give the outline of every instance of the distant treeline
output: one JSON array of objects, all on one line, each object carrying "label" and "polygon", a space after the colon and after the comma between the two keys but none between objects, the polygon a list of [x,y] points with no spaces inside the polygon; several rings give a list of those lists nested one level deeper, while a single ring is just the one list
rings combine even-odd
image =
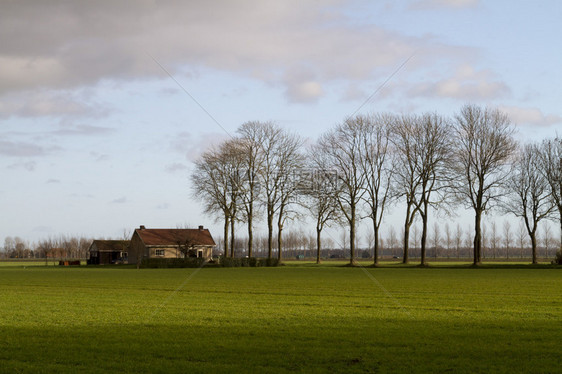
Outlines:
[{"label": "distant treeline", "polygon": [[4,244],[0,253],[1,258],[39,258],[43,259],[47,258],[60,259],[84,259],[88,258],[88,250],[92,242],[92,238],[69,236],[62,236],[55,238],[44,239],[34,243],[29,242],[19,237],[13,237],[7,236],[4,241]]}]

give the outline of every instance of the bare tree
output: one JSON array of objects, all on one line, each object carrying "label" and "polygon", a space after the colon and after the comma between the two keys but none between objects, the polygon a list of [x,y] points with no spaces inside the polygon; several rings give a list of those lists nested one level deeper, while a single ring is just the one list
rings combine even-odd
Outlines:
[{"label": "bare tree", "polygon": [[519,229],[518,234],[518,238],[520,253],[520,258],[523,258],[524,246],[525,248],[527,234],[528,235],[525,223],[522,221],[520,221],[518,227]]},{"label": "bare tree", "polygon": [[397,242],[396,231],[394,227],[395,226],[391,226],[389,231],[388,240],[387,238],[388,247],[389,245],[392,252],[392,257],[396,256],[395,250],[396,248]]},{"label": "bare tree", "polygon": [[449,223],[446,223],[445,226],[445,240],[447,252],[447,258],[451,258],[450,257],[451,248],[453,240],[453,235],[451,231]]},{"label": "bare tree", "polygon": [[[228,256],[229,234],[229,226],[232,234],[232,241],[234,241],[234,222],[236,218],[237,201],[240,193],[241,153],[240,143],[235,140],[231,140],[223,143],[218,147],[210,149],[203,153],[199,159],[195,162],[195,167],[191,177],[193,192],[194,196],[203,201],[207,213],[214,214],[220,214],[224,221],[224,256]],[[231,247],[231,256],[233,255],[232,246]]]},{"label": "bare tree", "polygon": [[310,176],[312,183],[309,188],[305,187],[303,191],[305,195],[305,200],[303,205],[307,211],[311,214],[315,221],[316,239],[316,262],[318,265],[321,261],[322,240],[321,235],[324,228],[329,227],[331,222],[337,221],[339,217],[339,208],[333,194],[331,194],[329,189],[330,185],[322,181],[329,177],[325,173],[325,169],[321,168],[316,170],[311,169]]},{"label": "bare tree", "polygon": [[470,105],[465,105],[456,117],[457,125],[455,135],[455,161],[452,168],[455,174],[455,191],[461,202],[465,203],[467,208],[473,209],[475,214],[473,250],[474,254],[473,264],[477,265],[481,263],[481,222],[482,214],[493,207],[503,194],[501,187],[509,174],[506,166],[516,148],[516,143],[512,135],[514,130],[507,116],[498,110],[486,109]]},{"label": "bare tree", "polygon": [[549,217],[554,209],[553,201],[546,174],[541,172],[541,162],[540,149],[537,145],[531,144],[526,144],[520,151],[513,165],[510,177],[507,180],[506,186],[510,197],[503,200],[503,207],[505,211],[523,219],[531,242],[532,256],[532,263],[537,264],[537,251],[536,234],[539,222],[544,219]]},{"label": "bare tree", "polygon": [[461,226],[458,222],[457,224],[455,234],[455,243],[456,255],[457,259],[460,259],[460,249],[462,245],[462,243],[463,231]]},{"label": "bare tree", "polygon": [[331,170],[330,159],[319,144],[315,144],[309,149],[308,156],[308,168],[304,170],[300,175],[299,182],[299,190],[304,198],[303,207],[311,214],[315,221],[316,239],[316,262],[318,265],[321,261],[322,240],[321,235],[324,228],[329,227],[332,222],[339,222],[341,217],[340,211],[336,197],[337,187],[337,171],[332,169]]},{"label": "bare tree", "polygon": [[419,256],[419,254],[417,250],[418,242],[419,244],[420,231],[419,226],[416,224],[414,224],[413,229],[413,248],[414,252],[413,255],[415,256]]},{"label": "bare tree", "polygon": [[543,227],[543,238],[544,254],[546,258],[550,257],[549,253],[549,249],[552,239],[551,234],[551,230],[550,226],[546,221]]},{"label": "bare tree", "polygon": [[374,265],[377,266],[379,262],[379,238],[380,228],[387,204],[391,198],[391,179],[393,166],[391,162],[390,147],[390,131],[392,124],[392,118],[388,115],[379,115],[375,116],[357,116],[355,120],[364,122],[363,145],[363,156],[361,164],[362,171],[366,177],[365,182],[365,186],[366,192],[363,196],[369,208],[369,216],[372,220],[374,237],[373,242],[373,249]]},{"label": "bare tree", "polygon": [[503,226],[504,242],[506,254],[506,258],[509,259],[509,253],[512,241],[511,232],[511,226],[510,222],[507,220],[505,220]]},{"label": "bare tree", "polygon": [[296,182],[297,172],[303,168],[304,158],[300,151],[303,142],[299,137],[284,130],[275,123],[260,123],[262,137],[261,150],[263,163],[259,171],[259,175],[262,182],[263,192],[262,196],[266,207],[266,213],[268,232],[268,257],[271,257],[273,245],[273,220],[277,214],[277,247],[278,259],[281,260],[282,254],[282,231],[286,220],[289,216],[289,207],[295,196],[298,184]]},{"label": "bare tree", "polygon": [[[240,186],[244,186],[240,190],[240,197],[243,204],[245,220],[247,225],[248,236],[247,240],[248,246],[248,256],[253,257],[253,231],[254,219],[257,214],[257,208],[256,204],[260,196],[260,188],[261,182],[260,178],[265,160],[264,159],[263,145],[266,135],[264,130],[268,125],[258,121],[250,121],[241,125],[237,132],[240,136],[240,144],[241,148],[243,177],[240,182]],[[270,250],[267,257],[271,258],[271,252]]]},{"label": "bare tree", "polygon": [[497,250],[499,244],[499,240],[496,221],[492,221],[491,226],[491,233],[489,243],[490,241],[490,246],[492,250],[492,256],[494,259],[496,258]]},{"label": "bare tree", "polygon": [[359,116],[354,118],[348,118],[341,124],[331,131],[322,135],[318,141],[319,150],[323,153],[326,160],[337,173],[337,186],[334,185],[335,197],[341,212],[349,227],[350,265],[355,265],[355,254],[356,226],[358,218],[358,206],[365,191],[364,187],[366,177],[361,168],[363,145],[364,124],[363,117]]},{"label": "bare tree", "polygon": [[[421,266],[426,265],[426,246],[428,226],[429,206],[437,206],[444,198],[438,193],[442,187],[446,185],[446,167],[450,161],[450,154],[451,150],[450,137],[451,133],[450,126],[444,118],[436,114],[425,114],[421,116],[404,116],[395,122],[394,129],[394,144],[400,160],[396,175],[399,188],[402,188],[402,195],[406,197],[406,207],[407,215],[405,225],[406,234],[417,211],[422,219],[421,250]],[[407,253],[405,253],[406,262]]]},{"label": "bare tree", "polygon": [[[397,195],[404,197],[405,201],[406,209],[405,219],[403,229],[403,263],[409,263],[409,254],[410,230],[419,209],[418,191],[421,185],[421,181],[417,172],[416,167],[415,149],[417,140],[412,133],[415,125],[415,117],[404,115],[396,119],[392,132],[392,138],[397,158],[396,167],[393,174],[394,183]],[[413,243],[417,243],[417,238],[415,238]]]},{"label": "bare tree", "polygon": [[433,225],[433,231],[432,242],[434,250],[434,258],[438,258],[439,253],[438,252],[439,245],[440,245],[442,240],[441,236],[440,225],[436,220]]},{"label": "bare tree", "polygon": [[560,250],[562,254],[562,137],[557,136],[556,138],[544,140],[541,146],[540,158],[541,160],[541,167],[540,169],[548,182],[550,189],[550,196],[559,213],[560,239]]},{"label": "bare tree", "polygon": [[465,248],[470,251],[472,240],[471,230],[469,229],[468,228],[465,234]]}]

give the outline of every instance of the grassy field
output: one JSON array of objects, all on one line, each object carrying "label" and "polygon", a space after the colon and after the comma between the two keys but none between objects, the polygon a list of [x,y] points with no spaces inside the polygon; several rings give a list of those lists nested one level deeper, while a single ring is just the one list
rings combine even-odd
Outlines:
[{"label": "grassy field", "polygon": [[489,372],[559,372],[562,335],[562,269],[537,269],[497,268],[472,269],[462,268],[394,268],[368,269],[301,263],[275,268],[136,269],[125,267],[0,266],[0,371],[12,373],[109,372],[156,373],[185,372],[321,373],[344,372],[451,372],[460,373]]}]

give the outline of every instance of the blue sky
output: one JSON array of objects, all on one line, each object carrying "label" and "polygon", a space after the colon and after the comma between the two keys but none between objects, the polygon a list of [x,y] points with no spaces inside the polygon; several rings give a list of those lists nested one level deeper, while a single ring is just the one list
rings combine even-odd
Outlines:
[{"label": "blue sky", "polygon": [[[401,64],[408,61],[360,111],[405,113],[430,111],[452,116],[465,102],[504,109],[518,129],[517,138],[529,142],[562,133],[561,72],[562,2],[492,1],[463,0],[375,1],[147,1],[96,2],[32,1],[3,1],[0,17],[0,241],[11,235],[33,240],[63,234],[119,238],[124,229],[138,227],[174,227],[187,224],[220,228],[191,197],[188,176],[194,159],[210,145],[229,137],[243,121],[269,119],[312,140],[358,109]],[[218,121],[218,125],[159,67],[159,63]],[[402,222],[398,208],[386,225]],[[470,221],[470,214],[458,217]]]}]

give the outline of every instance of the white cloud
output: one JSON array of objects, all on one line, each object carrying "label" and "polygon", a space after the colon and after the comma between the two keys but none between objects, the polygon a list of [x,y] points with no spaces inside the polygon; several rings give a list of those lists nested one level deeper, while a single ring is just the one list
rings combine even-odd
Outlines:
[{"label": "white cloud", "polygon": [[298,83],[292,84],[287,88],[287,95],[290,101],[297,102],[315,102],[323,95],[323,91],[322,87],[318,82],[312,81],[306,81]]},{"label": "white cloud", "polygon": [[500,106],[499,109],[508,114],[510,118],[515,124],[522,125],[539,126],[546,127],[551,126],[555,124],[562,124],[562,116],[553,114],[544,114],[540,109],[536,108],[527,108],[512,106]]},{"label": "white cloud", "polygon": [[423,10],[430,9],[451,8],[456,9],[471,8],[475,7],[479,4],[480,0],[421,0],[419,1],[414,1],[410,6],[411,9],[418,9]]},{"label": "white cloud", "polygon": [[[321,2],[283,1],[223,1],[219,3],[204,1],[174,2],[143,2],[128,0],[116,4],[105,2],[79,2],[71,6],[61,1],[39,2],[16,2],[0,14],[0,63],[2,67],[0,95],[47,88],[61,90],[94,85],[103,80],[142,79],[166,76],[146,52],[153,56],[172,73],[184,71],[185,66],[204,66],[260,79],[269,84],[282,85],[289,101],[313,102],[323,95],[327,83],[343,79],[361,81],[390,72],[415,50],[429,46],[424,37],[407,37],[371,24],[353,24],[339,10],[343,3],[338,0]],[[6,107],[3,112],[42,115],[63,110],[72,111],[85,110],[80,106],[65,106],[47,103],[46,107]],[[315,74],[307,79],[295,79],[293,72],[304,65]],[[439,58],[449,59],[453,56],[444,53]]]},{"label": "white cloud", "polygon": [[45,89],[39,89],[35,91],[27,91],[19,92],[9,95],[5,95],[0,102],[0,118],[8,118],[12,116],[25,117],[36,117],[40,116],[61,117],[84,117],[98,118],[103,117],[110,113],[110,109],[107,105],[98,102],[90,96],[64,90],[49,91]]},{"label": "white cloud", "polygon": [[508,96],[511,92],[509,87],[492,72],[488,70],[484,70],[476,71],[471,65],[465,65],[458,68],[456,72],[451,77],[433,82],[426,82],[413,85],[410,90],[410,94],[415,96],[442,97],[460,99],[467,101],[489,100]]},{"label": "white cloud", "polygon": [[18,142],[6,140],[0,140],[0,155],[15,157],[37,157],[46,155],[49,151],[45,148],[36,144],[25,142]]},{"label": "white cloud", "polygon": [[[183,154],[188,161],[194,161],[198,159],[202,153],[214,145],[216,145],[229,138],[230,134],[211,132],[206,133],[194,134],[187,132],[181,132],[176,134],[171,142],[171,150]],[[175,172],[183,169],[183,168],[181,163],[174,163],[166,166],[166,171],[171,172]]]}]

